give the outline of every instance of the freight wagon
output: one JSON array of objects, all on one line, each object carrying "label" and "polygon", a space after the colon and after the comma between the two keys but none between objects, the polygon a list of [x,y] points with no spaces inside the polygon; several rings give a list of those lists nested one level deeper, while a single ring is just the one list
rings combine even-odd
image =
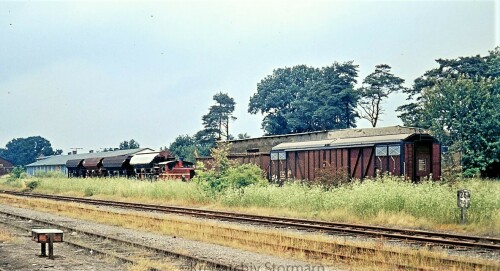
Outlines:
[{"label": "freight wagon", "polygon": [[[257,165],[264,171],[269,180],[282,182],[288,179],[313,180],[319,177],[321,169],[333,172],[345,172],[347,177],[361,179],[387,173],[398,176],[404,176],[408,179],[416,182],[427,176],[437,181],[441,174],[441,154],[439,141],[423,129],[408,127],[395,126],[390,127],[355,129],[347,129],[328,131],[319,131],[308,133],[268,136],[257,138],[230,141],[231,149],[230,159],[244,163],[252,163]],[[198,159],[206,164],[210,164],[211,158]]]},{"label": "freight wagon", "polygon": [[403,176],[413,181],[418,181],[422,178],[431,176],[435,180],[439,179],[441,172],[440,145],[430,134],[396,134],[390,135],[344,138],[316,141],[288,143],[282,143],[272,148],[269,171],[272,179],[282,180],[290,178],[311,180],[316,178],[320,169],[324,169],[332,171],[345,171],[350,178],[364,179],[366,177],[373,177],[377,174],[389,173],[398,176]]}]

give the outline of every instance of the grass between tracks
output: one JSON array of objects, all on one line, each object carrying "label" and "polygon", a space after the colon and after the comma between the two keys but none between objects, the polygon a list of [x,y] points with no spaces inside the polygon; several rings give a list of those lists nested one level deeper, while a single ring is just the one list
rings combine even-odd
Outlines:
[{"label": "grass between tracks", "polygon": [[[215,222],[169,215],[148,214],[132,211],[118,211],[103,207],[99,208],[79,204],[58,202],[54,201],[22,198],[0,194],[0,203],[47,212],[55,213],[65,216],[129,228],[176,236],[224,245],[259,252],[265,252],[276,255],[302,259],[317,263],[330,265],[342,260],[346,264],[345,268],[350,268],[366,270],[394,270],[397,265],[402,265],[434,270],[471,270],[470,266],[465,264],[452,267],[444,266],[440,259],[450,257],[444,252],[425,249],[413,250],[396,246],[388,246],[382,242],[355,242],[340,238],[329,237],[322,235],[286,232],[277,230],[265,230],[247,226],[222,224]],[[359,259],[341,259],[345,255]],[[334,252],[338,255],[325,255]],[[487,261],[472,260],[479,263]],[[374,261],[386,262],[384,264]],[[374,253],[372,249],[378,250]],[[466,262],[470,260],[461,259]]]},{"label": "grass between tracks", "polygon": [[[120,178],[86,179],[58,177],[38,178],[23,178],[11,181],[7,178],[0,178],[0,188],[22,190],[30,187],[34,192],[75,196],[90,196],[97,198],[164,204],[170,204],[237,211],[265,215],[273,215],[370,224],[378,224],[428,229],[432,229],[500,236],[500,181],[469,179],[452,183],[426,182],[415,184],[407,182],[397,177],[385,176],[376,179],[352,183],[327,190],[322,187],[298,182],[287,183],[282,187],[271,185],[250,186],[238,189],[227,189],[216,194],[208,193],[197,184],[174,181],[147,182]],[[472,193],[471,206],[468,210],[468,225],[459,225],[459,210],[456,205],[456,190],[462,188],[469,189]]]}]

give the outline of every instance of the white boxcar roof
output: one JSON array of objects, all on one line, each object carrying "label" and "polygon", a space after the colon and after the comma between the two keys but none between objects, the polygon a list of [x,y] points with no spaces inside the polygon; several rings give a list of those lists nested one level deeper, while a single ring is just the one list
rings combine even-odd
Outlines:
[{"label": "white boxcar roof", "polygon": [[147,164],[151,163],[154,159],[160,152],[151,152],[147,153],[140,153],[133,156],[130,161],[130,165],[134,165]]}]

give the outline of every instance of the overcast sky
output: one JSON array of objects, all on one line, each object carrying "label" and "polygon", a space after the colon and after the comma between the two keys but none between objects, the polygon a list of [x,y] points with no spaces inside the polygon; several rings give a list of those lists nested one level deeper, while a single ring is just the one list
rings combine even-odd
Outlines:
[{"label": "overcast sky", "polygon": [[[319,67],[352,60],[360,66],[360,81],[374,70],[375,65],[384,63],[392,66],[394,74],[403,78],[408,86],[427,70],[436,67],[435,59],[485,54],[499,44],[499,1],[344,1],[178,1],[135,2],[10,2],[0,1],[0,148],[13,138],[40,135],[50,140],[53,146],[67,152],[73,147],[97,150],[106,147],[117,147],[120,141],[134,138],[144,147],[157,148],[168,145],[180,134],[193,134],[203,128],[201,118],[213,103],[212,96],[219,91],[226,92],[236,100],[236,121],[231,124],[231,134],[247,133],[253,137],[262,136],[261,124],[262,116],[247,113],[250,95],[256,93],[256,84],[275,69],[302,64]],[[385,104],[386,110],[379,127],[401,124],[394,109],[405,102],[405,95],[395,95]],[[358,127],[369,127],[368,122],[359,120]]]}]

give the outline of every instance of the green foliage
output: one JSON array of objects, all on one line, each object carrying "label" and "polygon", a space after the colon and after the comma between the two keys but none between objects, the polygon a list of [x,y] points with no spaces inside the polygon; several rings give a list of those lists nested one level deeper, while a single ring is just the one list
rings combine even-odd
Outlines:
[{"label": "green foliage", "polygon": [[89,197],[94,196],[94,195],[96,192],[98,190],[93,187],[85,187],[84,192],[84,196]]},{"label": "green foliage", "polygon": [[420,77],[415,79],[412,87],[403,90],[408,96],[409,103],[398,107],[397,111],[402,112],[399,116],[405,125],[408,126],[426,128],[430,127],[429,120],[425,118],[422,106],[422,93],[424,89],[432,87],[442,80],[457,79],[461,77],[466,76],[474,80],[482,78],[495,78],[500,77],[500,47],[496,47],[495,49],[489,52],[489,55],[482,57],[479,55],[467,57],[460,57],[456,59],[441,59],[435,60],[440,66],[426,72]]},{"label": "green foliage", "polygon": [[228,168],[226,172],[222,178],[222,182],[227,184],[229,187],[238,189],[252,185],[264,186],[268,184],[267,180],[264,179],[262,170],[256,165],[252,164],[240,164]]},{"label": "green foliage", "polygon": [[33,190],[37,188],[39,186],[40,182],[39,180],[34,180],[27,182],[27,184],[26,185],[29,190]]},{"label": "green foliage", "polygon": [[19,179],[25,176],[25,172],[24,168],[20,166],[17,166],[13,168],[13,169],[10,173],[10,174],[9,178],[14,179]]},{"label": "green foliage", "polygon": [[217,138],[218,138],[218,134],[217,130],[213,129],[203,129],[199,131],[198,131],[193,137],[196,142],[198,155],[201,156],[209,156],[212,148],[215,147]]},{"label": "green foliage", "polygon": [[[500,71],[500,47],[496,47],[489,55],[483,57],[479,55],[454,59],[437,59],[439,67],[428,71],[422,76],[416,79],[412,88],[404,90],[411,102],[398,108],[401,113],[400,117],[405,125],[430,129],[441,141],[445,145],[449,146],[451,150],[448,161],[457,160],[456,153],[460,154],[458,165],[462,165],[461,171],[467,176],[478,176],[491,163],[499,161],[499,112],[498,108],[500,91],[499,85]],[[451,164],[452,169],[457,168]]]},{"label": "green foliage", "polygon": [[224,192],[228,189],[240,189],[247,186],[254,185],[264,185],[268,183],[263,177],[263,172],[258,166],[249,164],[236,164],[228,158],[230,144],[226,142],[219,142],[216,148],[212,149],[212,156],[214,160],[209,170],[205,170],[204,167],[197,167],[197,174],[194,179],[194,182],[198,184],[204,192],[211,197],[216,197],[220,192]]},{"label": "green foliage", "polygon": [[15,165],[20,166],[24,166],[31,163],[35,162],[38,157],[43,156],[49,156],[62,153],[62,150],[53,150],[50,142],[46,139],[42,137],[38,136],[34,136],[26,138],[19,138],[13,139],[7,143],[5,149],[0,148],[0,156],[6,159],[11,162]]},{"label": "green foliage", "polygon": [[250,99],[248,112],[254,114],[261,112],[264,116],[262,127],[268,135],[304,132],[331,129],[355,127],[355,119],[357,115],[354,109],[359,95],[353,88],[356,81],[358,66],[350,62],[342,63],[338,63],[319,69],[302,65],[295,66],[291,68],[282,68],[274,70],[272,75],[267,76],[257,84],[257,92]]},{"label": "green foliage", "polygon": [[168,149],[172,154],[179,158],[184,158],[184,160],[195,163],[195,155],[197,155],[197,142],[194,137],[192,137],[188,135],[179,135],[181,136],[177,136],[175,140],[170,145]]},{"label": "green foliage", "polygon": [[390,73],[391,67],[385,64],[376,65],[375,71],[366,77],[363,81],[363,85],[360,90],[361,94],[361,99],[359,105],[361,112],[361,117],[367,119],[372,124],[372,128],[376,126],[381,114],[383,113],[382,102],[385,99],[392,93],[404,89],[402,85],[404,80]]},{"label": "green foliage", "polygon": [[120,143],[119,145],[119,149],[122,150],[131,149],[135,149],[140,148],[140,144],[136,141],[134,139],[130,139],[132,140],[126,141],[126,140]]},{"label": "green foliage", "polygon": [[217,147],[212,149],[211,151],[211,155],[214,160],[214,162],[212,166],[212,168],[219,176],[223,176],[227,171],[230,167],[235,165],[235,163],[228,158],[230,151],[230,146],[231,144],[227,142],[218,142]]},{"label": "green foliage", "polygon": [[209,108],[209,112],[202,117],[204,129],[206,132],[213,135],[215,139],[222,140],[224,136],[226,140],[229,138],[229,120],[236,120],[236,117],[232,116],[235,109],[235,103],[233,98],[226,93],[219,92],[213,96],[213,99],[216,103]]},{"label": "green foliage", "polygon": [[499,108],[500,100],[500,78],[493,79],[458,77],[460,78],[449,78],[441,80],[431,87],[423,90],[422,95],[422,111],[424,118],[429,120],[431,129],[443,144],[451,146],[452,152],[457,152],[461,154],[461,159],[465,176],[479,176],[480,172],[492,163],[500,161],[500,112]]}]

